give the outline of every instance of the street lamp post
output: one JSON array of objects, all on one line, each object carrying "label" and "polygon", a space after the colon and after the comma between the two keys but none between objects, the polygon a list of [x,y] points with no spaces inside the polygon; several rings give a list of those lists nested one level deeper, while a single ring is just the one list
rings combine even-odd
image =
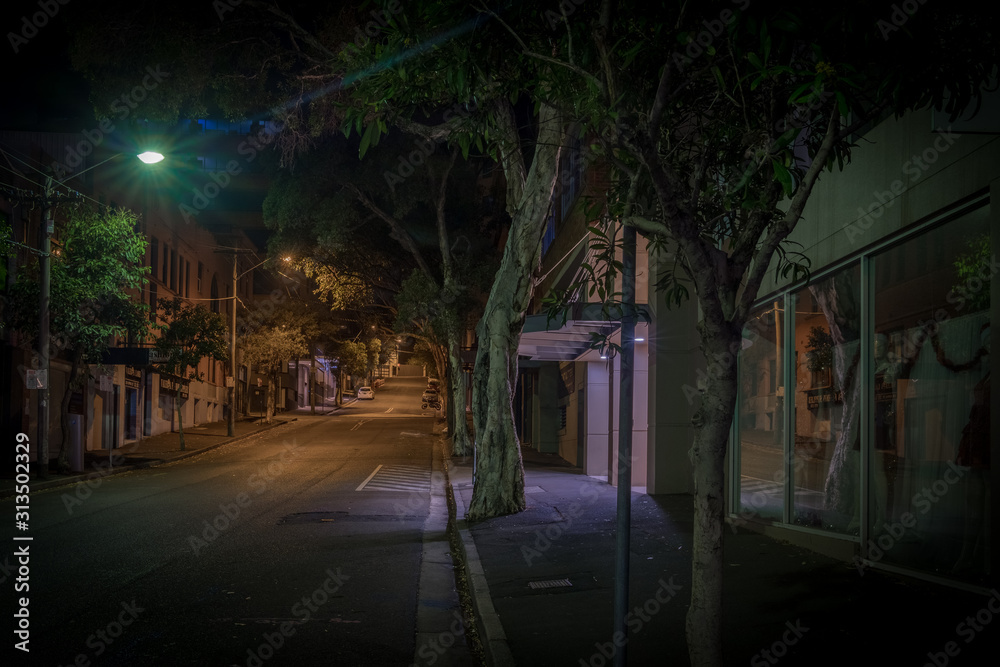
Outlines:
[{"label": "street lamp post", "polygon": [[235,420],[236,404],[235,400],[236,388],[236,318],[237,288],[239,279],[267,262],[271,258],[267,258],[240,274],[238,272],[238,258],[241,253],[251,253],[255,251],[248,249],[231,248],[217,251],[218,253],[233,254],[232,289],[232,307],[230,315],[230,376],[227,382],[229,410],[227,424],[228,437],[235,437]]},{"label": "street lamp post", "polygon": [[230,376],[227,382],[229,408],[227,426],[228,437],[235,437],[235,417],[236,405],[235,401],[236,383],[236,298],[238,279],[237,271],[238,259],[238,253],[234,251],[233,256],[233,301],[230,316],[230,326],[231,330],[230,343]]},{"label": "street lamp post", "polygon": [[[50,316],[49,309],[51,294],[51,238],[54,232],[54,221],[52,215],[52,206],[54,195],[54,183],[65,186],[66,182],[55,182],[52,177],[47,177],[45,193],[43,199],[43,218],[39,242],[39,286],[40,290],[39,301],[38,359],[40,374],[37,399],[38,407],[37,425],[38,441],[39,477],[48,478],[49,455],[50,385],[51,363],[49,349],[50,327]],[[146,164],[154,164],[164,159],[163,154],[147,151],[136,156]],[[71,176],[76,177],[125,154],[118,153]]]},{"label": "street lamp post", "polygon": [[46,180],[46,188],[42,227],[40,231],[40,248],[39,263],[40,281],[38,345],[39,351],[39,365],[42,372],[38,390],[37,402],[39,475],[43,479],[48,478],[49,454],[49,416],[50,386],[49,382],[50,366],[49,344],[50,326],[49,306],[50,296],[50,263],[51,239],[54,229],[51,200],[52,192],[52,177]]}]

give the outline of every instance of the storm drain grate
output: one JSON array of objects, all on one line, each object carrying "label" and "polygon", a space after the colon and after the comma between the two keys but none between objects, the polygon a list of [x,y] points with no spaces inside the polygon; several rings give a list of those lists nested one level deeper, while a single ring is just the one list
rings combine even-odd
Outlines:
[{"label": "storm drain grate", "polygon": [[542,589],[564,587],[571,587],[572,583],[567,579],[563,579],[540,581],[534,581],[528,582],[529,587],[533,589]]}]

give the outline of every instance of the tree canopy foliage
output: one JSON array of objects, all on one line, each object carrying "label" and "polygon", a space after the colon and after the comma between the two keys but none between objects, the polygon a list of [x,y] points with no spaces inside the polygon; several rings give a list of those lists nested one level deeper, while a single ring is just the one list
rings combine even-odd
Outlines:
[{"label": "tree canopy foliage", "polygon": [[[138,224],[135,214],[125,209],[74,208],[65,215],[57,215],[56,233],[50,258],[49,343],[50,356],[62,352],[71,363],[69,379],[61,401],[63,430],[59,458],[60,467],[67,468],[66,447],[68,428],[67,417],[71,393],[79,390],[89,375],[89,364],[100,364],[108,346],[117,340],[140,341],[148,335],[149,326],[148,309],[136,296],[145,286],[149,270],[144,264],[147,241],[136,229]],[[2,326],[18,330],[27,342],[38,340],[40,282],[38,258],[33,256],[30,263],[20,269],[6,299]]]},{"label": "tree canopy foliage", "polygon": [[[229,337],[224,319],[220,314],[212,312],[200,305],[192,305],[180,298],[162,299],[158,305],[166,322],[158,326],[159,334],[154,348],[165,358],[156,367],[161,374],[173,377],[181,383],[194,379],[201,380],[204,374],[198,369],[202,360],[208,358],[211,362],[228,359]],[[185,449],[182,412],[183,402],[182,393],[178,386],[176,403],[181,449]]]}]

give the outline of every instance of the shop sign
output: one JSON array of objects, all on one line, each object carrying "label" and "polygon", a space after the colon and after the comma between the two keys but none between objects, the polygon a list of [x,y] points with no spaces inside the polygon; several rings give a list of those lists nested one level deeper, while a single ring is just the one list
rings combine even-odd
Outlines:
[{"label": "shop sign", "polygon": [[139,389],[141,385],[142,375],[141,369],[131,366],[125,366],[125,375],[124,384],[126,388]]},{"label": "shop sign", "polygon": [[189,383],[173,377],[161,375],[159,383],[160,389],[160,393],[171,395],[177,395],[180,388],[180,397],[184,399],[188,398],[189,394]]},{"label": "shop sign", "polygon": [[836,390],[828,387],[814,390],[809,390],[806,392],[808,409],[815,410],[823,406],[842,403],[843,399],[843,393],[840,389]]}]

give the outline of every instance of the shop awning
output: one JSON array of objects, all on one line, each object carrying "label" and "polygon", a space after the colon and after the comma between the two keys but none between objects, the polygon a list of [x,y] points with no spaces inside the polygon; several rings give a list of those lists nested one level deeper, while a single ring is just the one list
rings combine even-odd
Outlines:
[{"label": "shop awning", "polygon": [[[597,333],[603,336],[609,335],[620,329],[620,322],[602,318],[602,307],[600,303],[578,303],[572,305],[566,322],[560,326],[559,320],[548,321],[546,314],[528,315],[523,329],[518,350],[519,357],[540,361],[569,361],[576,360],[591,349],[592,333]],[[640,309],[645,311],[645,305],[640,304]]]}]

